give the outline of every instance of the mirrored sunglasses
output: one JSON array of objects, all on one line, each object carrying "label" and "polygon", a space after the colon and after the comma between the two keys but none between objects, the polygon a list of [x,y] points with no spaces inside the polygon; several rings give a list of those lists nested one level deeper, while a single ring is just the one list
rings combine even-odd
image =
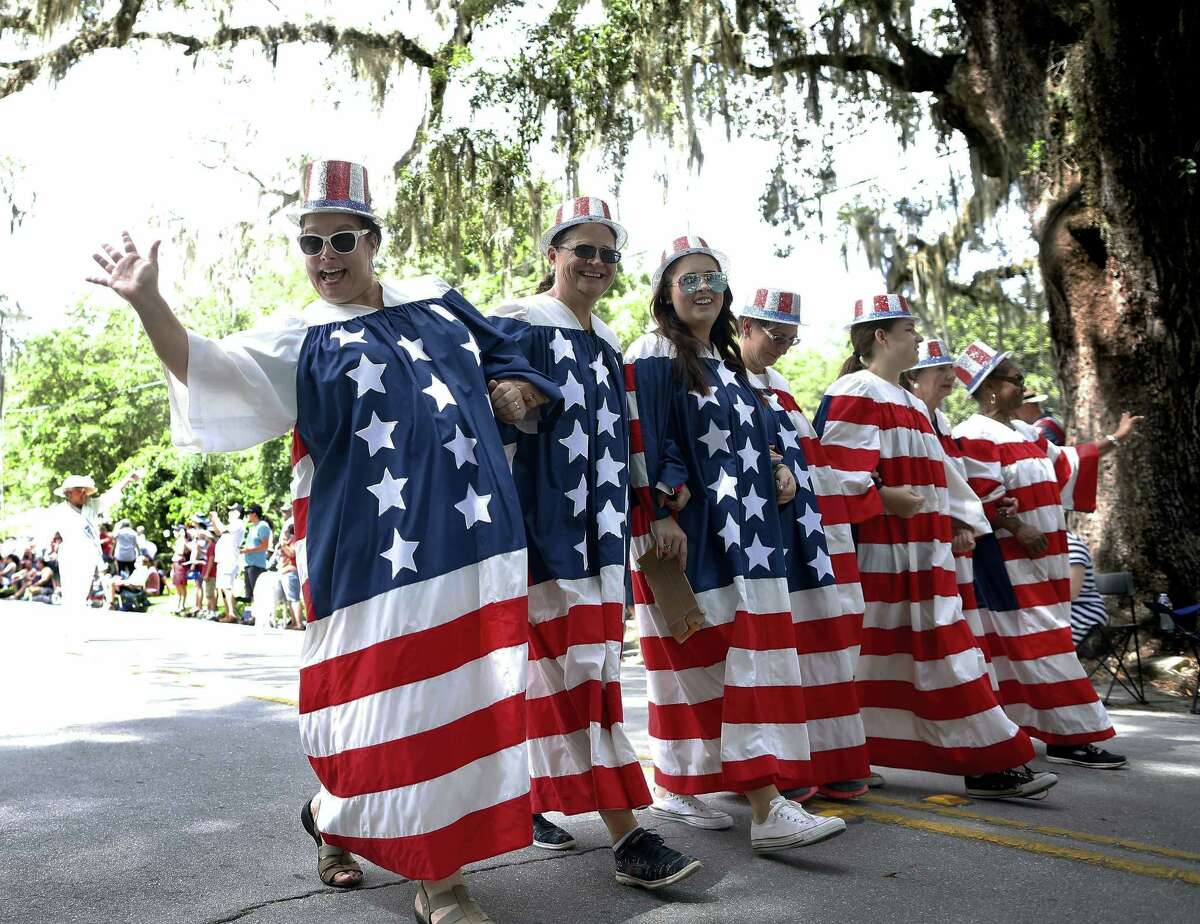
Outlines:
[{"label": "mirrored sunglasses", "polygon": [[800,341],[799,336],[790,336],[782,334],[777,334],[763,327],[763,332],[768,339],[778,346],[787,346],[789,347],[797,345]]},{"label": "mirrored sunglasses", "polygon": [[622,256],[621,251],[606,247],[599,247],[589,244],[578,244],[576,245],[558,245],[558,249],[572,251],[580,260],[592,260],[599,254],[601,262],[612,265],[620,262]]},{"label": "mirrored sunglasses", "polygon": [[722,272],[708,272],[704,273],[687,273],[680,276],[675,282],[683,294],[692,294],[699,290],[702,282],[706,284],[715,293],[723,293],[728,287],[728,276]]},{"label": "mirrored sunglasses", "polygon": [[352,231],[343,231],[327,236],[310,233],[300,234],[297,239],[302,253],[307,256],[315,256],[322,252],[327,243],[335,253],[348,254],[353,252],[356,248],[360,238],[370,233],[370,229],[360,229]]}]

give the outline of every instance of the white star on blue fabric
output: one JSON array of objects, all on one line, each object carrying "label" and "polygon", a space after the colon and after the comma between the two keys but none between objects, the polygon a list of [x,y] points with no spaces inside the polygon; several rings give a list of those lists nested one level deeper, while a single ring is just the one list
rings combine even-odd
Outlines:
[{"label": "white star on blue fabric", "polygon": [[435,314],[447,321],[454,323],[458,323],[458,318],[443,305],[435,302],[429,305],[429,309]]},{"label": "white star on blue fabric", "polygon": [[454,505],[464,517],[466,529],[471,529],[476,523],[481,522],[492,523],[489,510],[491,494],[480,495],[476,494],[473,485],[468,485],[467,493],[463,500]]},{"label": "white star on blue fabric", "polygon": [[388,510],[394,507],[400,510],[406,510],[402,495],[402,491],[408,480],[407,478],[394,478],[386,467],[380,482],[367,488],[378,500],[378,511],[377,516],[381,516]]},{"label": "white star on blue fabric", "polygon": [[814,560],[809,562],[809,566],[813,568],[817,575],[818,580],[822,580],[826,577],[833,577],[833,570],[831,564],[831,560],[824,550],[818,548],[816,552]]},{"label": "white star on blue fabric", "polygon": [[348,343],[357,343],[366,344],[365,333],[365,328],[361,328],[355,331],[350,331],[345,328],[340,327],[330,333],[330,339],[339,341],[339,347],[343,347]]},{"label": "white star on blue fabric", "polygon": [[597,462],[597,486],[607,484],[620,485],[619,475],[625,468],[624,464],[613,459],[610,450],[606,448],[603,455]]},{"label": "white star on blue fabric", "polygon": [[597,413],[597,435],[602,432],[612,437],[615,437],[614,425],[621,419],[619,414],[612,411],[605,402],[600,407]]},{"label": "white star on blue fabric", "polygon": [[736,498],[737,479],[723,468],[720,468],[718,477],[714,483],[706,486],[711,490],[716,494],[716,503],[720,503],[724,498]]},{"label": "white star on blue fabric", "polygon": [[741,425],[746,426],[746,425],[753,426],[753,419],[754,411],[753,406],[743,402],[740,395],[735,395],[734,408],[739,416]]},{"label": "white star on blue fabric", "polygon": [[716,534],[725,542],[725,551],[728,552],[732,546],[740,546],[740,530],[732,514],[728,514],[726,522],[722,529]]},{"label": "white star on blue fabric", "polygon": [[586,511],[586,507],[588,491],[586,472],[580,476],[579,485],[573,490],[564,492],[565,496],[573,503],[574,507],[573,516],[577,516],[581,515]]},{"label": "white star on blue fabric", "polygon": [[451,452],[455,456],[456,468],[461,469],[465,463],[478,464],[475,457],[474,450],[477,440],[466,436],[458,425],[455,425],[455,438],[443,444],[444,448]]},{"label": "white star on blue fabric", "polygon": [[558,442],[566,447],[568,451],[568,463],[579,457],[586,457],[588,450],[588,436],[584,431],[579,420],[575,420],[572,432],[568,437],[559,439]]},{"label": "white star on blue fabric", "polygon": [[444,410],[447,405],[456,405],[456,401],[447,386],[435,375],[431,375],[431,384],[421,391],[430,396],[435,402],[439,412]]},{"label": "white star on blue fabric", "polygon": [[758,465],[761,454],[753,445],[748,437],[741,450],[736,453],[741,458],[744,470],[749,470],[758,471]]},{"label": "white star on blue fabric", "polygon": [[742,503],[746,512],[746,518],[747,522],[754,518],[763,519],[762,510],[766,500],[758,496],[755,486],[751,485],[749,493],[742,498]]},{"label": "white star on blue fabric", "polygon": [[346,376],[356,382],[356,398],[362,398],[367,392],[376,391],[382,394],[387,394],[380,378],[386,368],[386,363],[373,363],[364,352],[360,357],[359,364],[353,369],[346,372]]},{"label": "white star on blue fabric", "polygon": [[551,345],[555,358],[554,364],[556,365],[565,360],[576,360],[573,348],[569,340],[563,336],[561,330],[556,329],[554,335]]},{"label": "white star on blue fabric", "polygon": [[824,534],[821,517],[817,511],[806,503],[804,513],[796,519],[804,528],[806,536],[810,537],[817,533]]},{"label": "white star on blue fabric", "polygon": [[372,411],[371,420],[367,427],[355,431],[355,435],[365,440],[369,448],[369,454],[372,458],[381,448],[394,449],[391,435],[398,422],[394,421],[383,421],[379,419],[376,413]]},{"label": "white star on blue fabric", "polygon": [[600,354],[596,358],[589,366],[593,370],[597,386],[604,386],[609,384],[609,370],[605,363],[604,355]]},{"label": "white star on blue fabric", "polygon": [[713,391],[703,394],[698,391],[693,390],[688,393],[697,399],[697,410],[710,403],[718,407],[719,403]]},{"label": "white star on blue fabric", "polygon": [[560,387],[564,400],[564,410],[568,409],[574,406],[585,407],[585,394],[583,386],[575,377],[572,371],[568,371],[565,382]]},{"label": "white star on blue fabric", "polygon": [[601,538],[607,534],[622,538],[622,525],[624,521],[623,513],[614,507],[613,503],[610,499],[598,514],[597,519],[599,530],[597,538]]},{"label": "white star on blue fabric", "polygon": [[709,429],[705,435],[699,438],[699,442],[705,443],[710,458],[715,455],[718,451],[728,452],[728,438],[731,432],[718,427],[715,421],[710,420]]},{"label": "white star on blue fabric", "polygon": [[414,558],[416,549],[420,545],[419,541],[408,541],[401,537],[398,529],[393,529],[393,545],[379,556],[390,562],[392,569],[392,578],[396,577],[399,571],[407,569],[417,572]]},{"label": "white star on blue fabric", "polygon": [[755,535],[752,543],[744,548],[749,563],[748,570],[752,570],[755,566],[770,570],[769,559],[774,548],[763,545],[759,537]]},{"label": "white star on blue fabric", "polygon": [[405,350],[414,362],[420,360],[431,361],[431,359],[425,351],[423,344],[423,340],[419,338],[412,340],[402,336],[396,343]]},{"label": "white star on blue fabric", "polygon": [[780,439],[781,443],[784,448],[799,449],[798,438],[797,432],[793,429],[789,427],[780,427]]},{"label": "white star on blue fabric", "polygon": [[797,470],[793,472],[798,488],[804,488],[810,491],[812,490],[812,482],[810,469],[806,468],[797,467]]},{"label": "white star on blue fabric", "polygon": [[582,567],[587,570],[588,566],[587,542],[586,537],[574,546],[574,550],[580,554],[582,558]]},{"label": "white star on blue fabric", "polygon": [[723,362],[719,362],[717,368],[717,373],[722,383],[728,386],[734,386],[737,382],[737,378],[736,373]]},{"label": "white star on blue fabric", "polygon": [[782,405],[780,403],[776,394],[772,391],[765,396],[769,407],[773,410],[777,412],[783,411]]},{"label": "white star on blue fabric", "polygon": [[481,352],[473,335],[468,330],[467,335],[467,341],[459,346],[471,353],[475,360],[476,364],[481,365]]}]

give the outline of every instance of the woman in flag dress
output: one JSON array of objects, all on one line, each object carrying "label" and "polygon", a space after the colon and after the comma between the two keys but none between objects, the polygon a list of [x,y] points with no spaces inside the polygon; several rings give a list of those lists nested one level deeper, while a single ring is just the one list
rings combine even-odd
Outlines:
[{"label": "woman in flag dress", "polygon": [[[818,843],[845,830],[841,819],[813,816],[779,790],[810,785],[812,773],[797,636],[789,579],[788,542],[794,538],[789,504],[797,487],[789,464],[772,462],[771,448],[781,448],[776,418],[748,381],[738,352],[725,257],[695,236],[672,240],[653,278],[652,310],[658,329],[636,340],[626,353],[626,379],[631,415],[631,479],[638,502],[632,520],[633,591],[649,690],[650,737],[655,770],[653,814],[708,829],[730,827],[733,818],[696,798],[702,794],[729,790],[744,793],[752,805],[751,847],[759,853]],[[705,615],[705,626],[681,643],[671,635],[637,561],[652,548],[659,556],[676,559],[687,575]],[[806,582],[833,587],[832,574],[813,543],[814,558],[795,566],[815,570]]]},{"label": "woman in flag dress", "polygon": [[540,813],[551,811],[572,814],[598,811],[612,838],[618,882],[655,889],[676,883],[700,869],[700,861],[667,847],[658,835],[640,828],[632,810],[649,806],[651,798],[639,760],[624,731],[620,679],[626,575],[629,432],[619,340],[593,309],[615,279],[626,234],[603,199],[580,197],[562,204],[539,244],[552,269],[535,294],[498,307],[489,316],[499,329],[514,338],[532,367],[559,384],[564,400],[561,415],[531,419],[507,430],[514,478],[524,511],[529,553],[530,660],[527,706],[534,844],[547,850],[570,849],[576,840]]},{"label": "woman in flag dress", "polygon": [[856,683],[872,764],[964,776],[968,793],[980,798],[1038,797],[1057,782],[1053,774],[1038,774],[1023,766],[1034,754],[1029,738],[1002,712],[988,678],[985,659],[962,612],[951,549],[952,529],[944,453],[923,404],[899,384],[902,371],[915,365],[920,338],[905,300],[894,294],[858,300],[850,327],[853,352],[826,394],[814,422],[833,469],[839,474],[854,530],[865,609]]},{"label": "woman in flag dress", "polygon": [[[1114,768],[1126,764],[1125,758],[1095,746],[1116,734],[1095,690],[1079,662],[1070,631],[1070,574],[1064,509],[1094,510],[1099,458],[1116,449],[1142,418],[1123,413],[1115,433],[1095,443],[1063,448],[1047,441],[1035,428],[1013,417],[1023,400],[1024,376],[1010,355],[975,340],[956,361],[956,373],[978,405],[978,412],[953,429],[960,446],[971,485],[980,498],[996,533],[980,540],[975,557],[976,579],[992,615],[988,646],[1005,710],[1028,734],[1045,742],[1049,761],[1096,768]],[[996,501],[1005,494],[1017,498],[1017,512],[999,510]]]},{"label": "woman in flag dress", "polygon": [[128,235],[94,257],[104,272],[90,280],[114,290],[134,306],[168,374],[174,443],[201,451],[241,449],[291,431],[297,558],[310,621],[304,637],[300,681],[301,742],[322,785],[318,797],[304,804],[301,820],[318,845],[319,870],[325,883],[346,889],[362,882],[351,852],[418,882],[415,911],[419,920],[490,921],[469,897],[459,868],[530,844],[529,780],[524,718],[527,659],[526,554],[521,512],[495,421],[517,422],[529,407],[560,395],[555,384],[531,369],[515,346],[448,285],[430,278],[393,285],[376,280],[372,261],[381,241],[363,167],[343,161],[308,164],[303,173],[298,241],[317,300],[301,311],[286,311],[251,330],[216,342],[185,329],[158,292],[158,241],[142,256]]},{"label": "woman in flag dress", "polygon": [[[741,311],[739,351],[749,379],[775,413],[784,458],[799,484],[796,498],[782,510],[787,527],[789,588],[792,594],[810,744],[814,792],[833,799],[853,799],[865,793],[870,774],[868,753],[854,685],[854,672],[863,611],[862,594],[854,548],[840,483],[829,467],[825,453],[809,421],[793,397],[786,379],[773,367],[799,339],[800,294],[763,287]],[[833,588],[823,581],[831,568],[836,584]],[[820,562],[816,569],[805,566],[810,559]]]}]

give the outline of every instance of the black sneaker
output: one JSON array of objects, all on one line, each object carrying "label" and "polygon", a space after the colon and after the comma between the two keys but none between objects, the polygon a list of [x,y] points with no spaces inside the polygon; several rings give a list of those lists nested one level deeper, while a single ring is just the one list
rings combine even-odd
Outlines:
[{"label": "black sneaker", "polygon": [[1051,762],[1071,764],[1084,767],[1103,769],[1112,769],[1124,766],[1128,762],[1124,756],[1114,754],[1090,744],[1082,745],[1048,745],[1046,751],[1046,759]]},{"label": "black sneaker", "polygon": [[967,793],[974,797],[984,799],[1023,798],[1044,798],[1048,790],[1057,783],[1057,776],[1051,773],[1035,772],[1026,766],[1022,766],[984,775],[963,777]]},{"label": "black sneaker", "polygon": [[533,814],[532,818],[533,832],[533,845],[543,849],[559,851],[570,849],[576,846],[576,840],[570,833],[549,821],[540,814]]},{"label": "black sneaker", "polygon": [[700,861],[666,846],[658,834],[637,827],[615,852],[616,882],[653,890],[671,885],[684,879],[696,872],[702,865]]}]

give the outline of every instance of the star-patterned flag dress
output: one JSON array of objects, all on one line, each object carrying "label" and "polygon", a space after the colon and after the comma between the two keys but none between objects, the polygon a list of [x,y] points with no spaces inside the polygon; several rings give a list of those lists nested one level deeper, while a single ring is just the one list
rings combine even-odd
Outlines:
[{"label": "star-patterned flag dress", "polygon": [[488,396],[488,379],[521,378],[558,401],[558,387],[531,369],[514,344],[444,282],[430,279],[383,287],[384,309],[316,302],[300,314],[282,314],[253,330],[216,342],[189,332],[188,384],[169,379],[175,444],[204,451],[241,449],[293,430],[293,504],[298,565],[310,618],[303,642],[299,708],[302,745],[322,785],[317,823],[326,841],[412,879],[442,879],[465,864],[523,847],[531,842],[528,760],[525,741],[525,682],[527,666],[526,555],[521,511]]},{"label": "star-patterned flag dress", "polygon": [[[749,375],[752,384],[763,389],[776,416],[784,459],[792,470],[798,485],[797,497],[781,511],[793,530],[784,534],[789,541],[788,572],[804,686],[806,715],[810,741],[813,782],[817,784],[866,778],[871,769],[854,680],[862,624],[863,600],[849,519],[839,480],[829,466],[825,451],[808,419],[792,395],[785,377],[770,367],[761,375]],[[836,585],[829,587],[824,580],[831,568]],[[809,559],[819,561],[817,569],[803,566]]]},{"label": "star-patterned flag dress", "polygon": [[[713,354],[703,359],[709,392],[691,391],[673,372],[674,347],[653,332],[634,342],[626,353],[625,379],[631,420],[631,481],[638,501],[631,519],[633,590],[649,691],[649,728],[656,783],[672,792],[693,795],[717,791],[746,791],[772,784],[785,788],[811,785],[812,776],[803,686],[789,577],[791,570],[784,532],[794,525],[777,507],[769,448],[779,440],[775,416],[747,383]],[[675,489],[686,484],[692,496],[676,520],[688,539],[686,574],[705,613],[706,626],[680,645],[669,633],[636,560],[655,545],[649,523],[670,513],[655,502],[655,488]],[[834,583],[827,560],[815,554],[821,546],[810,542],[815,557],[796,566],[822,571],[808,579],[814,586]]]},{"label": "star-patterned flag dress", "polygon": [[[966,469],[961,448],[951,434],[951,423],[943,411],[935,409],[932,422],[943,448],[949,492],[951,518],[971,527],[974,535],[978,540],[991,534],[992,528],[984,513],[982,503],[969,485]],[[954,551],[956,580],[964,615],[986,660],[989,679],[994,691],[999,691],[998,681],[992,664],[988,637],[992,630],[992,616],[975,588],[973,551]]]},{"label": "star-patterned flag dress", "polygon": [[592,333],[583,329],[574,313],[558,299],[542,293],[499,307],[489,317],[500,330],[513,336],[532,367],[558,383],[563,396],[562,414],[504,429],[512,444],[514,478],[524,511],[529,553],[530,670],[527,697],[532,805],[535,812],[558,811],[566,814],[645,807],[652,800],[638,758],[624,731],[620,677],[625,602],[626,510],[628,502],[628,425],[619,340],[602,320],[592,315]]},{"label": "star-patterned flag dress", "polygon": [[969,481],[991,516],[995,516],[995,503],[1006,494],[1018,499],[1016,518],[1042,532],[1049,542],[1045,552],[1033,558],[1009,531],[997,528],[995,536],[980,543],[975,555],[976,577],[990,611],[993,624],[988,634],[988,647],[999,684],[1001,702],[1012,719],[1032,735],[1052,745],[1073,745],[1097,742],[1116,735],[1103,706],[1076,655],[1070,627],[1071,603],[1065,509],[1094,510],[1098,471],[1098,454],[1095,446],[1059,447],[1024,422],[1012,421],[1012,428],[977,413],[952,430],[962,449]]},{"label": "star-patterned flag dress", "polygon": [[[830,386],[814,422],[833,468],[839,475],[855,532],[865,611],[856,681],[872,764],[953,774],[980,775],[1024,764],[1034,756],[1031,741],[1002,711],[988,678],[984,656],[962,613],[951,547],[951,523],[944,455],[924,405],[904,389],[864,370],[840,378]],[[871,473],[877,473],[884,486],[910,486],[924,496],[923,510],[906,519],[885,512]]]}]

